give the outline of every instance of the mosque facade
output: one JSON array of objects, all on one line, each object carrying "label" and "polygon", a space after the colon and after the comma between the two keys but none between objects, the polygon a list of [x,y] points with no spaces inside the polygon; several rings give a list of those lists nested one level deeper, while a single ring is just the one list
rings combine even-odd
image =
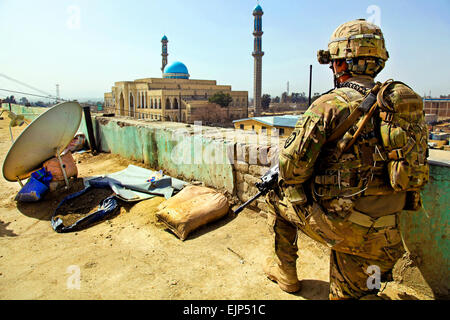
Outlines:
[{"label": "mosque facade", "polygon": [[[112,113],[117,115],[156,121],[168,121],[190,123],[201,121],[205,123],[229,123],[234,120],[248,117],[248,91],[233,91],[230,85],[218,85],[216,80],[198,80],[190,79],[190,75],[186,65],[178,61],[168,64],[168,40],[165,35],[162,39],[162,67],[163,73],[162,78],[148,78],[131,81],[116,82],[110,92],[104,94],[104,104],[105,112]],[[230,94],[232,101],[227,108],[213,103],[209,103],[209,98],[219,92]]]}]

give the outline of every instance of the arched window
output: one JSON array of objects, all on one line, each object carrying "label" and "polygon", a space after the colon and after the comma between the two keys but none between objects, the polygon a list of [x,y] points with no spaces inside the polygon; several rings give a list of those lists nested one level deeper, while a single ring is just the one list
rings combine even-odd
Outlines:
[{"label": "arched window", "polygon": [[130,93],[129,101],[130,111],[129,109],[130,113],[134,111],[134,98],[132,93]]},{"label": "arched window", "polygon": [[120,94],[119,103],[119,109],[120,107],[119,115],[125,115],[124,98],[123,93]]},{"label": "arched window", "polygon": [[166,102],[165,109],[168,110],[168,109],[172,109],[171,103],[168,97],[166,100]]},{"label": "arched window", "polygon": [[174,100],[173,109],[178,109],[179,108],[178,101],[176,98]]}]

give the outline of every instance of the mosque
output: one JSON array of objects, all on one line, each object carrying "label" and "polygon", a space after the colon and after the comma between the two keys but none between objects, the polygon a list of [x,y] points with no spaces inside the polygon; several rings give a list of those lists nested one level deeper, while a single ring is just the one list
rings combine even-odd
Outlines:
[{"label": "mosque", "polygon": [[[104,94],[104,107],[106,112],[115,113],[116,115],[133,117],[139,119],[147,119],[157,121],[168,121],[190,123],[201,121],[205,123],[230,123],[234,120],[248,117],[248,91],[233,91],[230,85],[218,85],[215,80],[197,80],[191,79],[188,69],[184,63],[178,61],[168,64],[168,39],[165,35],[162,39],[162,78],[148,78],[131,81],[116,82],[109,93]],[[209,103],[209,98],[219,92],[227,93],[232,97],[232,101],[228,107],[222,107],[214,103]]]},{"label": "mosque", "polygon": [[[189,123],[200,121],[206,124],[231,123],[236,119],[248,118],[248,91],[233,91],[230,85],[218,85],[215,80],[192,80],[186,65],[178,61],[168,65],[168,38],[164,35],[161,40],[162,46],[162,78],[150,78],[127,81],[116,82],[111,92],[104,94],[104,105],[105,111],[119,115],[133,117],[139,119],[147,119],[155,121],[169,121]],[[254,116],[261,115],[262,58],[265,54],[262,50],[262,17],[264,13],[259,3],[253,11],[254,21],[254,49],[252,53],[254,60]],[[233,100],[228,107],[222,107],[214,103],[209,103],[209,98],[219,92],[229,94]]]}]

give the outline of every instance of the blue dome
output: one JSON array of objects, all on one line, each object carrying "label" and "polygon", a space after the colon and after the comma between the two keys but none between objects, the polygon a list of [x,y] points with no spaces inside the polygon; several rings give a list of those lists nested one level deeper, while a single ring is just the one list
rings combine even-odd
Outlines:
[{"label": "blue dome", "polygon": [[255,7],[254,12],[263,12],[263,9],[262,8],[259,4]]},{"label": "blue dome", "polygon": [[176,61],[164,69],[164,73],[163,77],[166,78],[187,79],[190,77],[189,73],[187,68],[182,62]]},{"label": "blue dome", "polygon": [[168,37],[167,39],[166,35],[164,35],[161,41],[168,41]]}]

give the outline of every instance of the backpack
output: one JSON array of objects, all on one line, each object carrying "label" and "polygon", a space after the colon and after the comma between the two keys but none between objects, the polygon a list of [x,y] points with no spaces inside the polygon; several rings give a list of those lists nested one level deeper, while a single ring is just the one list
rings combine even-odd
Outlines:
[{"label": "backpack", "polygon": [[429,154],[428,143],[428,132],[423,109],[423,101],[421,97],[413,91],[410,87],[403,83],[398,81],[391,81],[384,84],[380,90],[377,96],[380,123],[379,128],[379,136],[381,137],[383,150],[378,153],[377,157],[387,162],[387,168],[391,186],[396,191],[419,191],[429,182],[429,166],[427,160]]},{"label": "backpack", "polygon": [[368,162],[384,162],[386,166],[386,183],[396,192],[407,192],[407,210],[417,210],[421,205],[420,190],[429,182],[428,147],[428,131],[425,120],[422,98],[418,95],[408,86],[401,82],[390,80],[383,84],[377,83],[375,87],[367,93],[365,97],[353,111],[334,131],[329,138],[328,142],[337,141],[336,154],[336,159],[340,159],[341,155],[352,148],[369,122],[374,123],[375,133],[378,139],[374,153],[364,155],[366,159],[370,158]]}]

